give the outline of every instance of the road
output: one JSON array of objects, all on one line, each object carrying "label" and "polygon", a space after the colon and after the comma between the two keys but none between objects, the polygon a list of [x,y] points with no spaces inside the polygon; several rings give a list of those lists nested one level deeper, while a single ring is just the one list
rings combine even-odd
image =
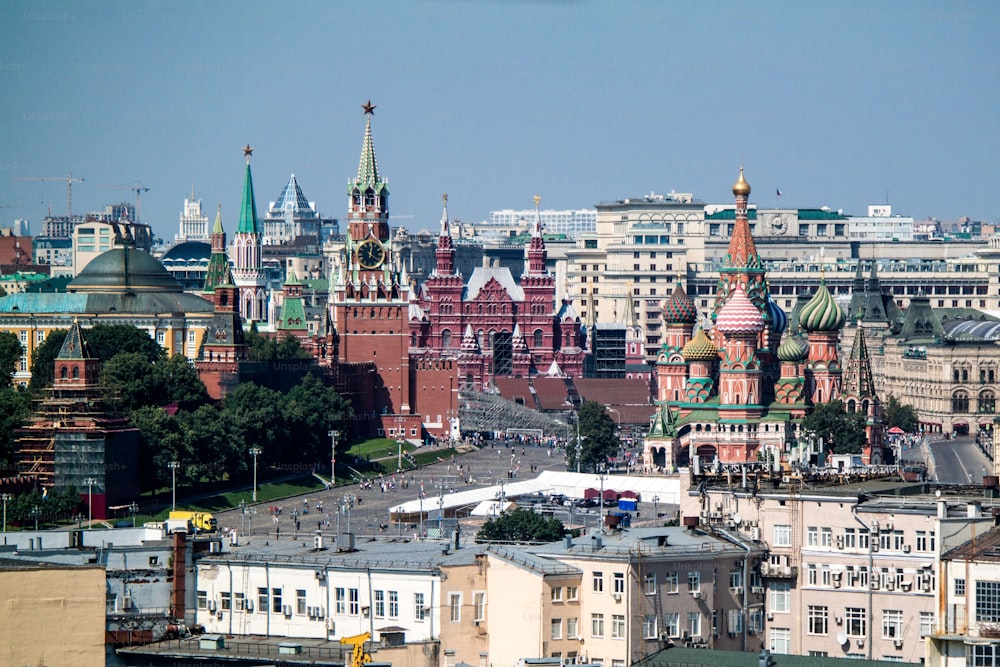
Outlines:
[{"label": "road", "polygon": [[934,462],[935,480],[942,484],[981,484],[984,474],[991,474],[993,464],[989,461],[976,444],[974,436],[964,436],[949,440],[939,440],[931,441],[929,445]]}]

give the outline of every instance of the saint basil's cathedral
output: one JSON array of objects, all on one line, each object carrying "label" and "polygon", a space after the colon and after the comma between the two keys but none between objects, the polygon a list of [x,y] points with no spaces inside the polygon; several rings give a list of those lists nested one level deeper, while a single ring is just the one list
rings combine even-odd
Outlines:
[{"label": "saint basil's cathedral", "polygon": [[741,170],[733,189],[735,197],[735,226],[719,278],[712,321],[699,327],[696,304],[679,283],[663,308],[665,338],[655,364],[658,406],[644,448],[644,465],[647,470],[669,471],[677,466],[709,466],[717,464],[797,460],[808,464],[810,456],[828,448],[822,443],[810,443],[799,431],[800,422],[817,405],[840,399],[848,412],[860,412],[865,416],[866,443],[862,455],[863,464],[883,464],[881,409],[874,387],[863,327],[858,325],[847,366],[843,368],[838,349],[839,333],[845,322],[844,310],[835,302],[824,281],[809,301],[794,313],[791,321],[770,296],[764,266],[757,252],[748,222],[747,203],[751,189]]}]

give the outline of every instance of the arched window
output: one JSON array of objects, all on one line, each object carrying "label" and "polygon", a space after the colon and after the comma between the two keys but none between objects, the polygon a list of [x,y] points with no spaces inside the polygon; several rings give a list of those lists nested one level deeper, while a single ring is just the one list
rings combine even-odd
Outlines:
[{"label": "arched window", "polygon": [[450,330],[444,329],[441,333],[441,345],[443,349],[450,349],[452,341],[452,336]]},{"label": "arched window", "polygon": [[994,393],[989,390],[987,390],[980,393],[978,399],[978,412],[983,413],[991,414],[995,412],[995,405],[996,401]]},{"label": "arched window", "polygon": [[543,344],[543,331],[540,329],[535,329],[533,337],[533,347],[536,349],[540,349]]},{"label": "arched window", "polygon": [[63,366],[60,372],[60,376],[62,379],[66,379],[68,374],[68,371],[67,367]]},{"label": "arched window", "polygon": [[969,413],[969,397],[967,392],[963,391],[956,391],[952,397],[952,412],[957,413]]},{"label": "arched window", "polygon": [[72,370],[72,378],[74,379],[78,379],[79,377],[79,368],[78,366],[74,366]]},{"label": "arched window", "polygon": [[856,410],[856,404],[854,400],[852,399],[847,402],[846,408],[848,413],[854,413]]}]

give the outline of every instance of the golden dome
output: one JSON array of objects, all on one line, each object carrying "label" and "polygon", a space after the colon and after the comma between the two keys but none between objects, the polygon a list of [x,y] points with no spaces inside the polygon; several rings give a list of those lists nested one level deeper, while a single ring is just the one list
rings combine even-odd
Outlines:
[{"label": "golden dome", "polygon": [[751,191],[751,185],[744,179],[743,168],[741,165],[739,178],[732,188],[733,194],[737,196],[743,196],[748,197]]}]

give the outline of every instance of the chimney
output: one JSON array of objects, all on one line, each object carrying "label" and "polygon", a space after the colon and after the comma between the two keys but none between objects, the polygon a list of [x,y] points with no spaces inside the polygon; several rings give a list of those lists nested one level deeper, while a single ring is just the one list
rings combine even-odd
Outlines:
[{"label": "chimney", "polygon": [[603,539],[601,535],[597,535],[592,537],[593,543],[593,551],[600,551],[603,547]]},{"label": "chimney", "polygon": [[982,518],[981,503],[978,501],[973,501],[968,503],[967,508],[967,518]]},{"label": "chimney", "polygon": [[567,549],[571,549],[573,545],[573,538],[571,534],[567,533],[564,537],[564,547]]},{"label": "chimney", "polygon": [[321,531],[317,530],[314,535],[313,540],[313,548],[316,552],[324,549],[324,539]]}]

